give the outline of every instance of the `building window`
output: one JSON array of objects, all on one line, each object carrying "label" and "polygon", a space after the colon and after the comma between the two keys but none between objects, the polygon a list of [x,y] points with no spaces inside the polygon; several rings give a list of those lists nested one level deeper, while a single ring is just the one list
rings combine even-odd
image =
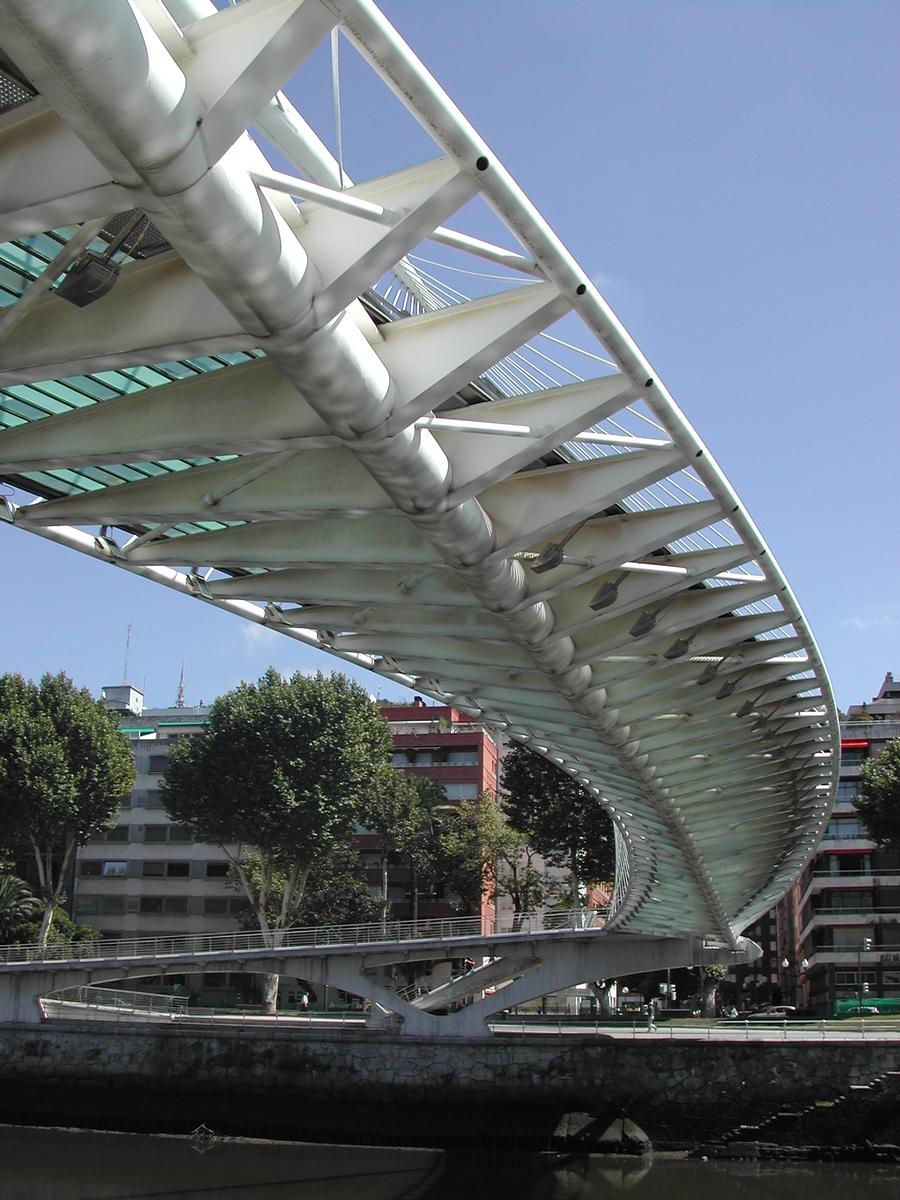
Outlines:
[{"label": "building window", "polygon": [[190,876],[190,862],[145,861],[142,865],[142,877],[147,878],[185,878]]},{"label": "building window", "polygon": [[88,860],[80,862],[80,877],[100,877],[102,865],[101,861],[97,860]]},{"label": "building window", "polygon": [[145,914],[158,914],[162,913],[174,915],[186,914],[188,910],[188,897],[174,897],[146,896],[140,898],[140,913]]},{"label": "building window", "polygon": [[165,772],[167,760],[166,754],[150,754],[147,769],[149,774],[161,774]]},{"label": "building window", "polygon": [[446,763],[449,765],[477,765],[478,761],[478,755],[477,748],[472,747],[455,750],[448,750],[446,756]]},{"label": "building window", "polygon": [[93,840],[98,842],[127,843],[129,840],[130,828],[126,824],[109,829],[100,831]]},{"label": "building window", "polygon": [[206,878],[228,878],[230,871],[230,862],[206,862]]},{"label": "building window", "polygon": [[114,861],[104,861],[102,864],[102,877],[109,878],[123,878],[127,876],[127,862],[122,860],[116,860]]},{"label": "building window", "polygon": [[857,819],[850,818],[848,819],[837,819],[829,821],[824,834],[824,839],[837,840],[844,840],[866,838],[868,835],[861,821]]},{"label": "building window", "polygon": [[449,801],[472,801],[477,800],[479,791],[477,782],[452,782],[444,785],[447,799]]},{"label": "building window", "polygon": [[77,911],[79,915],[112,914],[123,914],[125,910],[125,896],[115,896],[82,895],[77,898]]},{"label": "building window", "polygon": [[193,841],[192,833],[185,825],[165,825],[145,825],[144,838],[145,842],[158,843],[166,842],[173,843],[189,843]]},{"label": "building window", "polygon": [[246,907],[246,902],[240,897],[205,897],[204,902],[204,915],[234,915],[243,911]]},{"label": "building window", "polygon": [[857,797],[858,793],[858,782],[855,780],[851,781],[839,781],[836,799],[838,803],[853,803]]}]

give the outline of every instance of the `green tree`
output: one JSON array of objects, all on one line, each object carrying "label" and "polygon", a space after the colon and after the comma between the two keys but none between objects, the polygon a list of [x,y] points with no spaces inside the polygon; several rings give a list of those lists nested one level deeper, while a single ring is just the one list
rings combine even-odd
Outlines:
[{"label": "green tree", "polygon": [[900,849],[900,739],[894,739],[885,745],[881,752],[875,757],[864,761],[860,777],[858,794],[854,802],[854,806],[872,837],[882,848]]},{"label": "green tree", "polygon": [[579,896],[582,888],[608,881],[613,877],[615,867],[614,836],[611,821],[598,802],[589,792],[551,761],[522,745],[514,745],[504,758],[501,770],[501,790],[504,810],[512,826],[524,835],[528,845],[550,864],[568,870],[574,902]]},{"label": "green tree", "polygon": [[728,973],[728,967],[722,964],[708,964],[697,968],[700,981],[700,986],[702,1009],[704,1016],[715,1016],[718,986],[727,979]]},{"label": "green tree", "polygon": [[0,939],[5,943],[10,943],[16,940],[21,930],[42,907],[41,902],[30,890],[22,880],[11,874],[0,875]]},{"label": "green tree", "polygon": [[462,915],[477,915],[481,910],[483,899],[496,893],[498,863],[513,858],[520,840],[491,794],[486,792],[476,801],[465,801],[458,806],[449,808],[441,813],[440,849],[437,874],[443,888],[457,897],[458,908]]},{"label": "green tree", "polygon": [[[91,926],[75,922],[63,908],[57,907],[54,911],[52,924],[47,937],[47,945],[61,945],[75,942],[82,943],[90,943],[99,940],[102,936],[100,931]],[[20,927],[13,940],[20,944],[34,944],[39,930],[39,922],[33,921]]]},{"label": "green tree", "polygon": [[43,914],[36,939],[45,946],[76,848],[115,822],[120,806],[133,785],[135,775],[132,752],[127,737],[119,731],[116,716],[63,674],[45,675],[37,685],[14,674],[0,675],[0,831],[8,848],[34,857]]},{"label": "green tree", "polygon": [[544,871],[535,865],[536,851],[529,845],[525,836],[510,826],[510,835],[499,848],[499,856],[495,866],[493,898],[505,895],[511,899],[515,915],[514,922],[517,928],[519,915],[540,909],[549,901],[557,896],[556,890]]},{"label": "green tree", "polygon": [[[321,859],[310,876],[306,887],[289,914],[289,927],[309,927],[336,924],[368,923],[378,920],[380,909],[379,902],[370,895],[363,864],[356,848],[348,843],[338,843],[328,856]],[[276,922],[280,913],[288,876],[283,870],[275,869],[268,889],[266,915],[271,926]],[[259,929],[256,910],[249,902],[237,871],[232,869],[232,885],[243,895],[244,907],[237,917],[241,927],[249,929]],[[245,856],[242,868],[254,891],[260,890],[263,867],[259,853],[252,852]]]},{"label": "green tree", "polygon": [[[161,791],[170,817],[189,827],[197,839],[219,844],[230,860],[267,946],[277,944],[278,935],[296,920],[311,876],[326,865],[337,846],[348,843],[378,769],[388,761],[390,730],[363,689],[341,674],[306,676],[297,673],[286,680],[272,667],[256,684],[243,683],[213,703],[204,735],[183,741],[170,752]],[[265,1007],[273,1011],[277,1000],[277,975],[265,981]],[[247,871],[249,852],[255,852],[255,869]],[[281,900],[273,914],[271,902],[276,894]]]},{"label": "green tree", "polygon": [[413,922],[418,919],[420,895],[422,891],[433,893],[443,886],[438,877],[442,860],[441,842],[442,818],[454,808],[448,802],[445,788],[440,782],[426,776],[409,777],[417,793],[417,803],[413,819],[405,828],[398,843],[398,849],[407,865],[410,873],[410,915]]},{"label": "green tree", "polygon": [[376,770],[370,787],[360,809],[360,820],[369,832],[377,837],[381,856],[381,919],[386,923],[390,916],[389,884],[388,880],[390,856],[413,844],[420,821],[420,795],[414,782],[400,770],[390,766],[382,766]]}]

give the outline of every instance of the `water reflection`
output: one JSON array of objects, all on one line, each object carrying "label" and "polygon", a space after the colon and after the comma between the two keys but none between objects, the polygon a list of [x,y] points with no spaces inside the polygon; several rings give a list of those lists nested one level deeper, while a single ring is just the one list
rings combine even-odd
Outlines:
[{"label": "water reflection", "polygon": [[29,1129],[0,1126],[0,1194],[4,1200],[190,1200],[376,1200],[609,1200],[626,1195],[632,1200],[697,1200],[698,1196],[731,1200],[846,1200],[857,1195],[869,1200],[900,1200],[900,1174],[894,1164],[719,1163],[665,1159],[516,1157],[446,1154],[439,1150],[341,1146],[238,1140]]},{"label": "water reflection", "polygon": [[188,1138],[129,1134],[27,1129],[0,1126],[0,1195],[5,1200],[193,1200],[320,1200],[411,1200],[422,1195],[442,1170],[444,1154],[438,1150],[319,1146],[309,1144],[222,1139],[210,1146],[199,1148]]}]

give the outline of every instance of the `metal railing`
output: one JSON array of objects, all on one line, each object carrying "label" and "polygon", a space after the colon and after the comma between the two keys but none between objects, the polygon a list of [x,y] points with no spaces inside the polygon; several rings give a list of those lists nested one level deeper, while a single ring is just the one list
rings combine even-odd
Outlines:
[{"label": "metal railing", "polygon": [[62,943],[42,947],[36,944],[0,947],[0,965],[69,961],[86,961],[230,954],[255,951],[379,944],[424,940],[461,940],[502,935],[599,929],[605,924],[607,909],[579,909],[536,914],[514,914],[499,924],[491,917],[430,918],[417,921],[397,921],[287,929],[267,936],[260,932],[239,932],[208,935],[202,934]]},{"label": "metal railing", "polygon": [[61,990],[44,996],[42,1001],[60,1004],[73,1004],[94,1009],[112,1009],[134,1013],[176,1014],[188,1012],[188,996],[165,993],[150,993],[85,985]]}]

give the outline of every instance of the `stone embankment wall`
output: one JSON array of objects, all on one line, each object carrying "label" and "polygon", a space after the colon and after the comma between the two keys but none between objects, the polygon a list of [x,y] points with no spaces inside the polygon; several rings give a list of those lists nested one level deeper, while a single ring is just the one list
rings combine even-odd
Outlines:
[{"label": "stone embankment wall", "polygon": [[[756,1119],[789,1104],[832,1099],[888,1070],[900,1070],[900,1043],[869,1041],[830,1043],[677,1041],[662,1034],[621,1041],[577,1035],[542,1037],[503,1035],[479,1042],[398,1038],[386,1033],[340,1033],[88,1024],[54,1025],[0,1027],[0,1120],[53,1120],[113,1127],[185,1130],[204,1120],[222,1132],[435,1144],[545,1144],[563,1112],[580,1111],[611,1119],[625,1112],[659,1141],[704,1140],[744,1119]],[[865,1136],[886,1141],[897,1118],[893,1097],[881,1115],[867,1111]],[[847,1137],[858,1140],[859,1131],[848,1128]]]}]

